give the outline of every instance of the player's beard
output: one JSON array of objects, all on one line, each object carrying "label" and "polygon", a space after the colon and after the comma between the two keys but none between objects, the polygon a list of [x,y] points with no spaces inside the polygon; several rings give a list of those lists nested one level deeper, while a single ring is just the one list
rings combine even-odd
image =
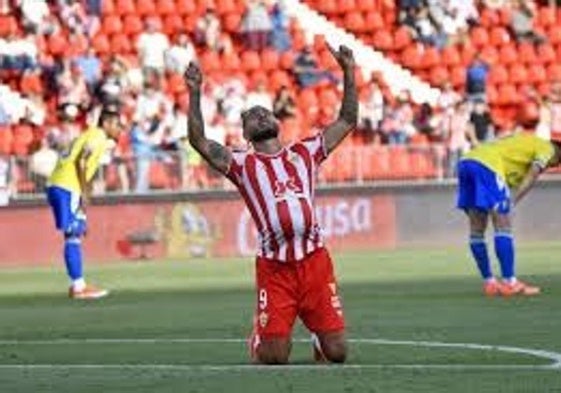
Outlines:
[{"label": "player's beard", "polygon": [[279,131],[278,127],[272,126],[271,127],[265,128],[259,131],[259,132],[252,136],[251,141],[252,143],[256,143],[263,142],[268,140],[273,139],[278,137]]}]

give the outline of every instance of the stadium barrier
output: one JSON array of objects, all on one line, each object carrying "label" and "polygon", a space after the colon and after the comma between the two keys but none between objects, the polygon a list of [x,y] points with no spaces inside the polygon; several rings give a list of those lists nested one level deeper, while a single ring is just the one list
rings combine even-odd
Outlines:
[{"label": "stadium barrier", "polygon": [[[95,198],[94,203],[88,210],[89,232],[84,242],[88,261],[107,262],[140,256],[140,251],[130,247],[129,239],[150,235],[154,239],[145,246],[147,257],[187,261],[193,258],[241,256],[251,259],[256,246],[256,231],[236,191],[208,191],[185,193],[163,193],[148,195],[109,195]],[[335,251],[371,251],[416,246],[422,247],[433,246],[442,247],[444,252],[451,247],[465,247],[466,223],[463,215],[454,209],[454,184],[450,182],[418,182],[409,184],[368,186],[341,186],[323,187],[316,196],[316,214],[325,234],[329,248]],[[0,208],[0,266],[17,265],[46,265],[59,266],[62,242],[59,234],[55,232],[51,213],[41,198],[15,200],[10,206]],[[541,182],[515,213],[515,229],[521,241],[561,241],[561,210],[552,208],[557,206],[561,183],[558,179]]]}]

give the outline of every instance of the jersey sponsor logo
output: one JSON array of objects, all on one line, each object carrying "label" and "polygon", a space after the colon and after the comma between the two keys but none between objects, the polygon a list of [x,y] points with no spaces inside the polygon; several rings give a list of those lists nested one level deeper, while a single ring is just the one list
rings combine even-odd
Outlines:
[{"label": "jersey sponsor logo", "polygon": [[286,181],[276,180],[274,186],[274,195],[277,200],[284,199],[289,196],[304,197],[302,187],[298,183],[294,177],[289,177]]}]

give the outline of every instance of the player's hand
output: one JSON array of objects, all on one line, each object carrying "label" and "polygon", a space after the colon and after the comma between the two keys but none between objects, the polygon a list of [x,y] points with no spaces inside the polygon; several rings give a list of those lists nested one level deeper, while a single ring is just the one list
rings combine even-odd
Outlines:
[{"label": "player's hand", "polygon": [[194,62],[190,62],[188,67],[184,74],[184,78],[186,83],[190,89],[197,88],[201,86],[203,78],[201,70],[199,66]]},{"label": "player's hand", "polygon": [[327,46],[332,55],[336,60],[340,66],[344,70],[349,70],[354,68],[355,62],[353,51],[345,45],[340,45],[338,51],[330,45],[328,43]]}]

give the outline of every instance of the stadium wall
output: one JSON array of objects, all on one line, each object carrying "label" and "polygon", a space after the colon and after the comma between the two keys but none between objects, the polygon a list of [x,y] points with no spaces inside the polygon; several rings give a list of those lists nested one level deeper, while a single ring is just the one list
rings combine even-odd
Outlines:
[{"label": "stadium wall", "polygon": [[[255,229],[245,208],[235,192],[217,192],[190,194],[165,194],[145,196],[110,196],[98,198],[88,211],[90,230],[84,243],[88,260],[106,262],[123,259],[116,245],[129,237],[153,237],[158,239],[145,249],[149,257],[159,258],[164,257],[184,260],[209,256],[220,257],[253,255],[256,243]],[[466,224],[462,215],[454,209],[454,184],[415,184],[408,185],[334,187],[318,192],[316,213],[326,235],[328,246],[335,251],[351,251],[385,249],[415,246],[463,247],[466,235]],[[60,260],[61,236],[54,231],[51,213],[41,199],[20,200],[0,209],[0,266],[27,265],[54,265]],[[541,183],[515,213],[516,234],[522,241],[561,241],[561,210],[557,209],[561,184],[560,180]],[[131,257],[140,256],[140,247],[134,247]]]}]

